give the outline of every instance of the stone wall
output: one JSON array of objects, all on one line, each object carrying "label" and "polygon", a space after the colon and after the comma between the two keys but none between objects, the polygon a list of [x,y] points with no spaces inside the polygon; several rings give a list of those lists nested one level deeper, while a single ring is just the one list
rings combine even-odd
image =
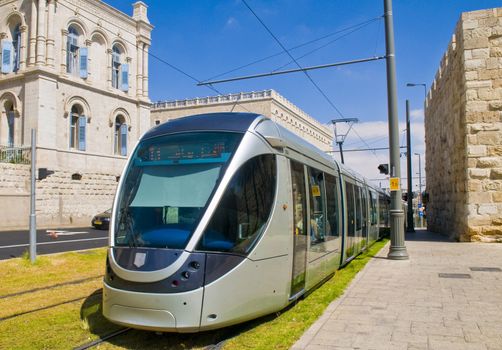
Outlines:
[{"label": "stone wall", "polygon": [[[36,180],[36,211],[38,228],[53,228],[69,226],[90,226],[90,222],[93,216],[107,209],[111,208],[117,184],[117,175],[104,172],[82,173],[80,180],[72,179],[73,172],[67,171],[55,171],[54,174],[41,181]],[[28,229],[30,209],[30,165],[4,164],[0,163],[0,217],[2,221],[2,229]]]},{"label": "stone wall", "polygon": [[470,12],[462,14],[451,43],[443,59],[428,96],[425,121],[426,143],[427,191],[431,197],[427,207],[428,227],[431,231],[444,232],[455,238],[464,241],[502,242],[502,8]]}]

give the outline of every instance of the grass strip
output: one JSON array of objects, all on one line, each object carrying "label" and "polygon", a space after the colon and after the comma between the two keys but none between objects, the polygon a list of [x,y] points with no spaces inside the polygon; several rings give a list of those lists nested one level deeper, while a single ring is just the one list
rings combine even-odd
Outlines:
[{"label": "grass strip", "polygon": [[250,322],[246,330],[226,342],[223,347],[224,350],[277,349],[289,349],[303,334],[321,315],[330,303],[335,299],[341,296],[349,284],[359,271],[363,269],[367,262],[381,250],[389,240],[383,239],[374,244],[369,250],[353,259],[348,265],[337,271],[333,277],[305,298],[301,300],[293,306],[269,320],[265,320],[267,317]]},{"label": "grass strip", "polygon": [[17,258],[0,261],[0,295],[4,296],[10,294],[21,293],[33,289],[43,289],[61,283],[65,283],[72,280],[91,278],[104,273],[106,256],[106,248],[102,248],[92,250],[39,256],[34,264],[31,264],[28,258]]}]

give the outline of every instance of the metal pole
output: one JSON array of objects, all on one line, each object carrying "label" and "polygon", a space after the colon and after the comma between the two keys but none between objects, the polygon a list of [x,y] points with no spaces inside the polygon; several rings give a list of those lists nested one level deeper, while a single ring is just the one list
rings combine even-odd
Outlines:
[{"label": "metal pole", "polygon": [[342,146],[342,142],[337,142],[339,146],[340,153],[341,159],[341,163],[344,164],[344,160]]},{"label": "metal pole", "polygon": [[[388,112],[390,160],[389,165],[390,177],[400,179],[399,137],[397,105],[397,89],[395,59],[394,36],[392,9],[392,0],[384,0],[386,52],[387,81],[388,99]],[[404,214],[401,203],[401,191],[400,186],[394,190],[391,189],[391,203],[390,214],[391,236],[391,244],[388,255],[388,259],[396,259],[401,260],[409,258],[404,242]]]},{"label": "metal pole", "polygon": [[[422,200],[422,190],[421,171],[421,154],[419,153],[415,153],[418,155],[419,159],[419,192],[418,203],[418,205],[420,209],[423,205]],[[424,214],[420,215],[420,226],[422,229],[423,225],[423,215]]]},{"label": "metal pole", "polygon": [[36,179],[35,175],[36,169],[36,134],[35,129],[31,129],[31,195],[30,206],[29,229],[30,227],[29,236],[29,251],[30,259],[31,263],[34,263],[36,259],[36,225],[35,202],[35,197]]},{"label": "metal pole", "polygon": [[408,186],[407,195],[407,232],[415,232],[414,226],[413,209],[413,203],[412,180],[412,164],[411,141],[410,118],[409,101],[410,100],[406,100],[406,126],[407,134],[406,132],[407,140],[407,188]]}]

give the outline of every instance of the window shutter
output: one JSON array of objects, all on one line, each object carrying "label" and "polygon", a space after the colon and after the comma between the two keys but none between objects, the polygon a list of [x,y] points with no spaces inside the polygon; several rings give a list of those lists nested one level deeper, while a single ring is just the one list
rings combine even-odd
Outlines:
[{"label": "window shutter", "polygon": [[128,79],[129,69],[129,65],[127,64],[122,64],[121,67],[121,90],[125,92],[126,92],[129,90]]},{"label": "window shutter", "polygon": [[72,57],[71,48],[71,39],[69,36],[67,40],[67,45],[66,60],[67,72],[70,73],[72,72],[71,63],[71,55]]},{"label": "window shutter", "polygon": [[1,71],[3,73],[11,73],[13,68],[12,65],[13,48],[12,41],[10,41],[5,39],[1,41],[2,62]]},{"label": "window shutter", "polygon": [[120,127],[121,138],[120,136],[121,143],[120,147],[121,147],[120,151],[122,156],[127,156],[127,134],[128,128],[126,124],[122,124]]},{"label": "window shutter", "polygon": [[84,79],[86,79],[88,76],[88,49],[87,47],[83,47],[79,49],[80,57],[80,77]]},{"label": "window shutter", "polygon": [[86,149],[86,117],[82,115],[82,116],[79,117],[78,121],[78,132],[79,150],[81,151],[85,151]]}]

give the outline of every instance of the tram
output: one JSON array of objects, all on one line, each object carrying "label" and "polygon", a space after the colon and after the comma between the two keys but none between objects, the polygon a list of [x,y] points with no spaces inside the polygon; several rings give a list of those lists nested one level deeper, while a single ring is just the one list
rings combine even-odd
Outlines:
[{"label": "tram", "polygon": [[103,315],[112,322],[134,328],[166,332],[196,332],[228,326],[281,310],[319,284],[375,241],[389,225],[389,202],[386,194],[312,145],[264,116],[251,113],[214,113],[184,117],[154,127],[140,139],[125,168],[119,183],[110,224],[110,246],[107,257],[103,294]]}]

